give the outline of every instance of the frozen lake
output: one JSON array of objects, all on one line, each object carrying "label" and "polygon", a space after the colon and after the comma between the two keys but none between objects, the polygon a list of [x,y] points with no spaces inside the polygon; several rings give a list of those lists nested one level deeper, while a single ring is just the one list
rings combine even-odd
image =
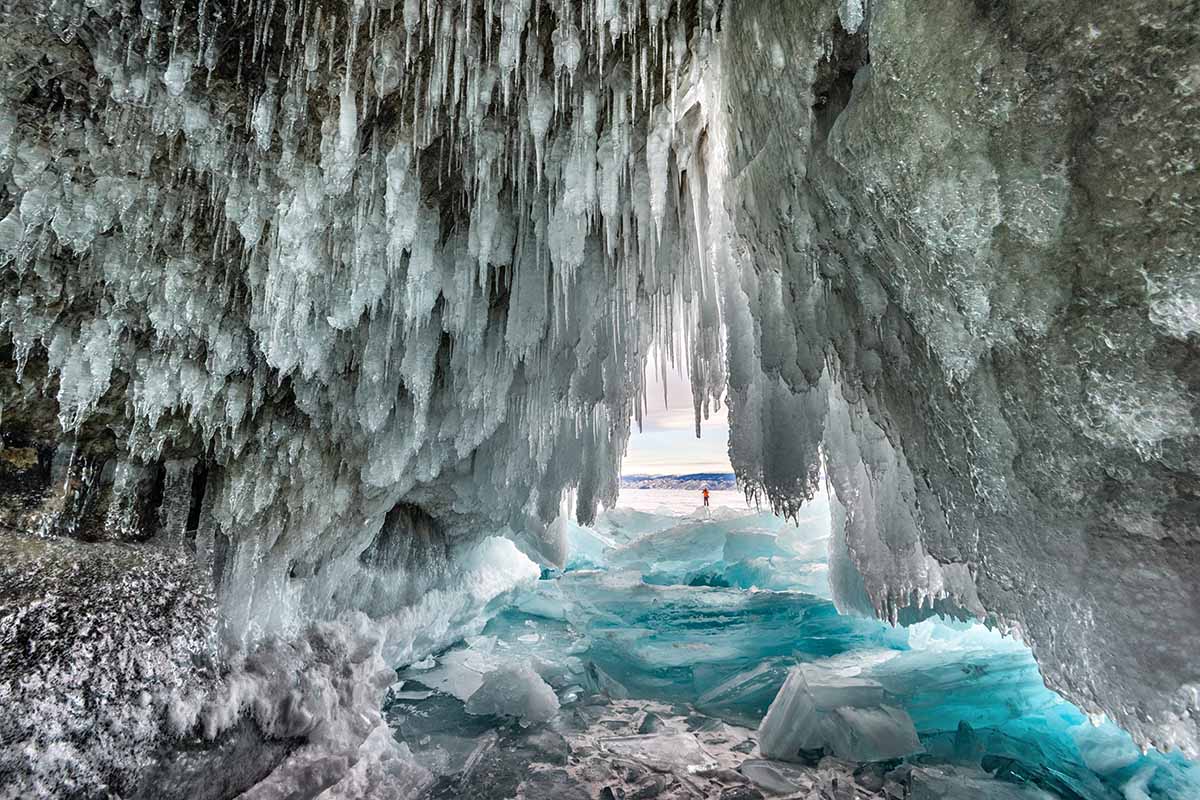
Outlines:
[{"label": "frozen lake", "polygon": [[[616,507],[669,516],[688,516],[703,506],[700,491],[652,488],[645,489],[622,488]],[[753,513],[759,510],[770,511],[767,507],[756,509],[753,503],[748,503],[744,495],[736,490],[710,491],[710,507],[732,509],[740,512]],[[823,492],[806,504],[799,515],[799,522],[804,523],[830,519],[828,499]]]},{"label": "frozen lake", "polygon": [[[691,490],[622,488],[617,504],[617,508],[629,508],[640,511],[675,516],[686,516],[702,506],[702,497],[699,491]],[[754,511],[753,506],[747,503],[744,495],[739,491],[725,491],[710,491],[710,507],[726,507],[742,511]]]}]

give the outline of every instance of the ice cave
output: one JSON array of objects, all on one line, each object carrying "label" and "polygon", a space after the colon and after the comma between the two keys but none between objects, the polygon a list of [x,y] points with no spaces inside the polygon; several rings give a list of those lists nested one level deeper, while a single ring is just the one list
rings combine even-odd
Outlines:
[{"label": "ice cave", "polygon": [[[520,800],[1198,800],[1200,792],[1200,8],[1197,0],[0,0],[0,798]],[[713,443],[728,471],[711,493],[679,469],[634,481],[630,458],[674,375],[682,439]]]}]

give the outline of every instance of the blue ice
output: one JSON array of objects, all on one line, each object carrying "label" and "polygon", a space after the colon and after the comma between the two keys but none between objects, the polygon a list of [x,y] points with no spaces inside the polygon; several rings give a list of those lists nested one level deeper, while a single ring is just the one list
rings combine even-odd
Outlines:
[{"label": "blue ice", "polygon": [[[1045,687],[1028,647],[981,625],[935,619],[898,629],[873,620],[839,614],[828,597],[827,525],[789,525],[767,514],[715,517],[672,518],[634,512],[611,512],[591,528],[570,528],[571,555],[564,573],[549,573],[486,626],[482,643],[440,657],[448,671],[457,660],[481,659],[471,675],[508,659],[529,662],[567,707],[579,693],[590,691],[683,704],[736,725],[757,728],[798,664],[878,688],[878,696],[853,719],[911,722],[919,739],[919,763],[961,765],[1062,798],[1129,800],[1200,798],[1200,768],[1176,754],[1142,753],[1125,733],[1107,721],[1095,726],[1080,710]],[[455,677],[447,673],[427,680],[451,686]],[[886,757],[914,750],[911,741],[900,748]]]}]

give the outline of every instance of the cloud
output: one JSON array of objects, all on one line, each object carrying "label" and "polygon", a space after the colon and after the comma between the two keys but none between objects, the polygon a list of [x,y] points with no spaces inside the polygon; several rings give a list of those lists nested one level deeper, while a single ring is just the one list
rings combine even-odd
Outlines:
[{"label": "cloud", "polygon": [[647,375],[647,403],[641,432],[634,426],[623,465],[624,474],[650,473],[669,474],[684,474],[692,472],[732,472],[727,451],[729,433],[727,413],[724,408],[701,423],[701,439],[696,439],[694,415],[689,384],[686,375],[677,372],[667,374],[665,407],[663,382],[650,370]]},{"label": "cloud", "polygon": [[694,432],[695,419],[693,410],[690,406],[686,408],[672,409],[643,416],[643,430],[647,431],[662,430],[685,430]]}]

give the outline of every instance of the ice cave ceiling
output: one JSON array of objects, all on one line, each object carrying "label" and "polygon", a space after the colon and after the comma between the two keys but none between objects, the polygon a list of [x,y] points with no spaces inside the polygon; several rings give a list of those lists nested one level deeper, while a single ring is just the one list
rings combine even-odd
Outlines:
[{"label": "ice cave ceiling", "polygon": [[1194,216],[1200,204],[1200,5],[1192,0],[587,0],[14,0],[0,7],[0,527],[96,541],[170,543],[192,549],[214,583],[220,631],[202,614],[178,635],[223,654],[351,610],[379,617],[410,605],[450,568],[465,544],[504,530],[546,564],[562,560],[560,501],[569,489],[581,521],[611,500],[650,345],[690,365],[698,414],[729,404],[732,462],[745,486],[785,513],[799,508],[825,471],[837,497],[835,596],[842,607],[912,622],[937,610],[985,618],[1028,639],[1049,684],[1089,711],[1106,712],[1143,742],[1200,751],[1200,240]]}]

